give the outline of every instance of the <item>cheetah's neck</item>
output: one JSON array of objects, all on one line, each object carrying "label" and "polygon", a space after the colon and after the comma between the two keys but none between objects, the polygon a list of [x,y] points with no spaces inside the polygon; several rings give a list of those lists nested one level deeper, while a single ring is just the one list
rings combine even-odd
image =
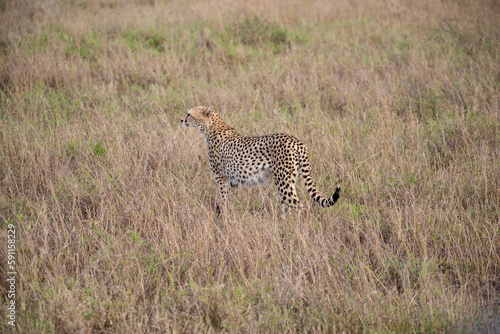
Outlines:
[{"label": "cheetah's neck", "polygon": [[212,120],[212,122],[209,128],[206,136],[204,136],[207,143],[210,146],[216,145],[221,142],[221,141],[230,137],[236,137],[241,136],[237,132],[223,121],[218,115],[213,115],[216,116]]}]

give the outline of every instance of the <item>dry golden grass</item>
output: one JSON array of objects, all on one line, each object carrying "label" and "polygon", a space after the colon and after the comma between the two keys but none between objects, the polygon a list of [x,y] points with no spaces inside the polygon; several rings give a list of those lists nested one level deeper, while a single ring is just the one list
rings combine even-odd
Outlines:
[{"label": "dry golden grass", "polygon": [[[372,1],[239,1],[143,1],[97,0],[62,3],[55,1],[26,2],[0,0],[0,221],[0,286],[2,305],[7,304],[7,224],[15,224],[17,241],[16,328],[0,317],[2,332],[365,332],[494,332],[500,328],[500,152],[499,105],[500,87],[499,1]],[[308,216],[291,213],[283,218],[273,186],[232,191],[228,216],[219,219],[214,211],[215,186],[207,162],[206,147],[199,133],[181,128],[179,120],[188,106],[211,105],[243,135],[288,132],[305,142],[310,151],[315,178],[321,192],[330,196],[338,179],[344,189],[338,204],[327,210],[314,205],[301,186],[299,195],[308,209]]]}]

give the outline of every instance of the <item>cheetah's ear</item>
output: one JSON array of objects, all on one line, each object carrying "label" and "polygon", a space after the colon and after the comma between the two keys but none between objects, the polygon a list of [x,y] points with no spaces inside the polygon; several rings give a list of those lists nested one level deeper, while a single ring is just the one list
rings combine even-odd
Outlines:
[{"label": "cheetah's ear", "polygon": [[214,107],[213,106],[209,106],[208,109],[208,113],[210,113],[214,112]]},{"label": "cheetah's ear", "polygon": [[204,117],[208,117],[213,110],[213,109],[214,108],[210,107],[203,106],[201,109],[202,114]]}]

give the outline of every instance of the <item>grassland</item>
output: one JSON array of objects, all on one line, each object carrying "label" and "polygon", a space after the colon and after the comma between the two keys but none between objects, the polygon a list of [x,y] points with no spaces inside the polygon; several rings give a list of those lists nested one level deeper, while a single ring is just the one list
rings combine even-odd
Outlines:
[{"label": "grassland", "polygon": [[[2,301],[0,331],[18,333],[139,332],[465,332],[493,332],[500,327],[500,101],[500,10],[498,1],[323,1],[231,1],[142,1],[98,0],[66,2],[0,0],[0,297]],[[213,105],[222,117],[244,135],[287,132],[307,143],[319,191],[330,196],[337,181],[344,189],[338,204],[328,210],[314,206],[301,185],[299,194],[309,213],[282,216],[273,186],[233,190],[229,212],[221,219],[214,212],[215,187],[207,162],[205,144],[199,134],[179,127],[179,120],[188,106]],[[16,225],[16,327],[12,329],[3,313],[7,298],[7,224]]]}]

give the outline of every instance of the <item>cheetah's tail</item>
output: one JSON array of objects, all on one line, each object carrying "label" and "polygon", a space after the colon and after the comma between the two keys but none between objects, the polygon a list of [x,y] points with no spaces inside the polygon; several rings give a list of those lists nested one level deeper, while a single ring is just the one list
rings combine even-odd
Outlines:
[{"label": "cheetah's tail", "polygon": [[307,151],[303,150],[300,155],[301,168],[301,172],[305,180],[306,188],[311,198],[319,205],[323,207],[329,207],[334,205],[337,201],[339,199],[341,190],[340,185],[337,185],[335,192],[330,198],[326,198],[319,194],[312,176],[311,167]]}]

